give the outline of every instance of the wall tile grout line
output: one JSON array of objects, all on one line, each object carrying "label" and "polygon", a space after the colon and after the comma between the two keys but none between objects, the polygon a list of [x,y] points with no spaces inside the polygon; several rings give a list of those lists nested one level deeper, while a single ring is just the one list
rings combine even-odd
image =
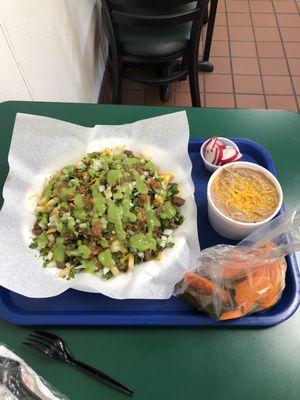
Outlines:
[{"label": "wall tile grout line", "polygon": [[226,16],[226,25],[228,40],[229,58],[230,65],[231,69],[231,78],[233,90],[234,102],[234,108],[237,108],[237,101],[235,89],[234,76],[233,64],[232,60],[231,45],[230,34],[228,17],[227,8],[227,1],[225,0],[224,3],[225,12]]},{"label": "wall tile grout line", "polygon": [[[262,96],[263,98],[263,94],[262,93],[258,93],[240,92],[236,94],[240,96],[254,96],[252,97]],[[220,95],[233,95],[233,93],[215,92],[207,92],[207,94]],[[272,97],[282,98],[283,97],[295,97],[292,95],[274,94],[270,95]]]},{"label": "wall tile grout line", "polygon": [[[233,58],[239,57],[238,58],[248,59],[255,58],[254,56],[244,56],[238,55],[240,56],[233,56]],[[229,56],[227,55],[214,55],[211,57],[216,58],[229,58]],[[258,58],[284,58],[284,56],[280,56],[264,57],[266,56],[260,57],[258,55]],[[242,42],[231,41],[231,42],[238,43],[249,43],[247,42],[249,41],[245,42],[240,41]],[[259,43],[279,43],[277,42],[256,42]],[[298,42],[287,42],[290,43],[300,43],[300,39]],[[216,73],[219,74],[219,72]],[[250,43],[252,43],[251,41]]]},{"label": "wall tile grout line", "polygon": [[[256,40],[256,42],[261,43],[276,43],[276,41],[266,41]],[[249,41],[239,40],[238,40],[234,39],[236,40],[231,40],[231,42],[244,43]],[[300,42],[300,38],[299,36],[299,40],[289,40],[289,43],[298,43]],[[223,40],[217,39],[219,40],[214,40],[218,42],[224,42],[228,40]],[[264,27],[258,27],[260,28],[264,28]],[[265,28],[269,28],[270,27],[266,27]],[[248,28],[250,28],[249,26]]]},{"label": "wall tile grout line", "polygon": [[285,48],[283,39],[279,23],[276,11],[274,4],[274,0],[271,0],[271,2],[274,12],[276,21],[278,28],[279,33],[282,44],[284,54],[291,83],[295,100],[296,102],[298,112],[300,112],[300,105],[297,99],[297,94],[293,79],[292,80],[292,75],[286,51],[286,48]]},{"label": "wall tile grout line", "polygon": [[264,84],[262,76],[262,73],[260,59],[258,51],[258,48],[255,35],[255,31],[254,27],[252,14],[251,10],[250,3],[251,0],[247,0],[247,2],[249,6],[249,12],[252,24],[252,30],[253,34],[254,42],[255,47],[257,56],[259,72],[260,74],[260,79],[262,87],[264,99],[265,104],[265,108],[267,108],[267,101]]}]

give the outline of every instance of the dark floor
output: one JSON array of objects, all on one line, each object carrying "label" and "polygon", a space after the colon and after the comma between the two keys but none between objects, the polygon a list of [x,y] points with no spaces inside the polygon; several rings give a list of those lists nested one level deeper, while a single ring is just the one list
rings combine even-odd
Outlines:
[{"label": "dark floor", "polygon": [[[288,109],[299,112],[300,102],[300,1],[282,0],[219,0],[219,5],[211,56],[215,69],[213,73],[199,73],[202,106],[211,107]],[[127,104],[166,105],[187,106],[191,105],[188,82],[180,82],[172,84],[170,99],[166,104],[160,101],[157,86],[147,86],[124,80],[122,103]]]}]

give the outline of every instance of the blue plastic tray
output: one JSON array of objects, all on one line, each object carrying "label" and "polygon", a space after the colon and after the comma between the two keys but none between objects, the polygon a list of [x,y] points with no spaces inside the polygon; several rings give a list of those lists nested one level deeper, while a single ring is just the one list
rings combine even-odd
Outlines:
[{"label": "blue plastic tray", "polygon": [[[279,303],[267,312],[256,314],[232,321],[216,322],[207,315],[200,313],[177,297],[162,301],[140,300],[114,300],[99,294],[91,294],[73,290],[69,290],[63,294],[49,299],[33,299],[22,296],[0,287],[0,316],[13,323],[21,325],[52,325],[137,326],[256,326],[264,327],[277,324],[289,318],[296,310],[299,305],[300,298],[299,289],[299,274],[295,256],[291,256],[286,258],[288,265],[286,279],[286,287]],[[233,243],[216,234],[210,226],[207,219],[206,185],[210,175],[204,168],[199,152],[201,146],[204,140],[199,139],[190,141],[189,152],[193,165],[193,170],[192,174],[196,189],[195,197],[198,207],[198,229],[201,248],[207,247],[220,243]],[[262,147],[251,141],[243,139],[233,139],[239,147],[244,156],[243,160],[259,164],[266,168],[276,175],[275,166],[270,156]]]}]

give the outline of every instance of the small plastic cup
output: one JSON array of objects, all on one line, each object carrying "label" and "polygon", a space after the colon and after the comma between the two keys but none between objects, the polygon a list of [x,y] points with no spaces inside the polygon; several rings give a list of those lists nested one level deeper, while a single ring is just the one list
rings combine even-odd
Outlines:
[{"label": "small plastic cup", "polygon": [[[202,145],[200,150],[200,154],[202,159],[204,163],[205,168],[210,172],[212,173],[217,170],[220,166],[213,164],[207,161],[204,156],[204,151],[206,146],[210,139],[207,139]],[[219,136],[219,140],[223,142],[225,146],[230,146],[234,149],[239,152],[239,149],[237,145],[232,141],[226,138],[220,137]]]},{"label": "small plastic cup", "polygon": [[[277,214],[282,206],[283,200],[283,195],[281,185],[273,174],[263,167],[250,162],[233,162],[235,163],[230,163],[223,166],[213,173],[209,180],[207,188],[208,212],[208,217],[210,224],[217,233],[226,238],[234,240],[240,240],[245,238],[255,230],[273,219]],[[245,168],[258,171],[264,174],[274,185],[278,192],[279,199],[278,200],[278,204],[274,212],[267,218],[261,221],[253,223],[249,223],[236,221],[223,214],[214,204],[211,195],[211,187],[213,182],[217,175],[225,169],[229,169],[232,168]]]}]

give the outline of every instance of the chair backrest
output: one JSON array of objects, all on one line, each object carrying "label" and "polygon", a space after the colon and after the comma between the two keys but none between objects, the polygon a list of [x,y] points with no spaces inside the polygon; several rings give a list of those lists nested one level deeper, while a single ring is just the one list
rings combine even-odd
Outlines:
[{"label": "chair backrest", "polygon": [[194,3],[198,0],[111,0],[108,2],[116,4],[117,5],[125,7],[131,7],[149,9],[169,9],[178,6],[190,3]]},{"label": "chair backrest", "polygon": [[189,25],[190,32],[189,49],[190,53],[197,57],[199,45],[199,41],[205,13],[207,9],[209,0],[101,0],[102,4],[104,28],[107,33],[110,44],[110,49],[117,59],[121,53],[122,49],[122,43],[120,39],[119,30],[120,25],[124,25],[129,27],[138,27],[138,29],[161,28],[169,29],[167,27],[185,24]]},{"label": "chair backrest", "polygon": [[[185,23],[198,20],[203,16],[204,5],[208,3],[208,1],[198,0],[199,1],[191,0],[102,0],[102,3],[109,13],[113,23],[139,27],[163,27]],[[184,6],[189,5],[191,6],[179,10],[178,6]],[[149,10],[154,10],[157,12],[153,13],[149,12]],[[133,8],[137,10],[137,12],[133,12]]]}]

